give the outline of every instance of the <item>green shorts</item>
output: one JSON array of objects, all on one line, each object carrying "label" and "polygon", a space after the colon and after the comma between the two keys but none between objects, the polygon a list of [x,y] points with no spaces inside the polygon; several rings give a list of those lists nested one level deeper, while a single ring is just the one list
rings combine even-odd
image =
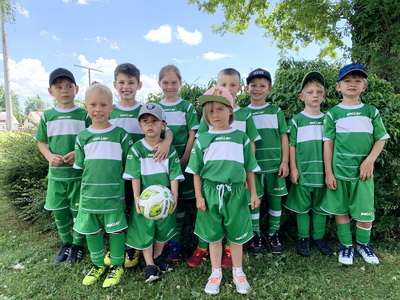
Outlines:
[{"label": "green shorts", "polygon": [[244,195],[245,191],[243,183],[229,185],[212,182],[204,179],[202,188],[203,196],[206,202],[206,210],[203,212],[197,209],[197,214],[195,228],[195,234],[204,240],[210,243],[219,241],[223,239],[225,235],[230,242],[238,244],[244,244],[252,238],[253,234],[250,213],[248,206],[248,201]]},{"label": "green shorts", "polygon": [[47,210],[59,210],[69,208],[73,211],[78,211],[79,205],[80,195],[81,181],[57,181],[49,179],[46,198],[46,202],[44,208]]},{"label": "green shorts", "polygon": [[74,230],[79,233],[86,235],[95,234],[103,230],[108,233],[112,233],[124,230],[128,227],[125,214],[123,210],[114,213],[106,214],[93,214],[80,211],[78,213],[77,218],[74,224]]},{"label": "green shorts", "polygon": [[174,211],[174,213],[163,219],[157,220],[150,220],[146,218],[141,214],[137,214],[135,207],[132,207],[131,215],[129,223],[129,227],[127,232],[126,243],[129,247],[141,250],[149,248],[153,243],[153,241],[164,243],[168,241],[177,234],[176,221],[176,216],[177,210]]},{"label": "green shorts", "polygon": [[185,180],[179,182],[178,197],[178,199],[193,199],[195,196],[193,178],[193,174],[192,174],[182,171],[185,178]]},{"label": "green shorts", "polygon": [[260,199],[264,194],[265,188],[269,196],[283,196],[287,195],[286,180],[285,178],[281,178],[278,174],[279,173],[256,173],[255,175],[255,179],[257,194]]},{"label": "green shorts", "polygon": [[296,184],[292,184],[285,202],[284,207],[297,213],[308,213],[310,208],[313,212],[324,215],[328,214],[320,208],[324,194],[324,187],[322,188],[310,187],[302,185]]},{"label": "green shorts", "polygon": [[374,210],[374,181],[371,179],[364,181],[359,180],[355,181],[345,181],[337,179],[337,189],[335,190],[326,189],[321,207],[321,209],[331,214],[338,215],[345,215],[349,214],[354,220],[364,222],[369,222],[373,221],[375,217]]}]

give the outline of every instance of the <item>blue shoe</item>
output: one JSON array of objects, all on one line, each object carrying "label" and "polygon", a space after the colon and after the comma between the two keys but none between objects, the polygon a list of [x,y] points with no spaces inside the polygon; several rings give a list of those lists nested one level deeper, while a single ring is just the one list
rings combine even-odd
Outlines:
[{"label": "blue shoe", "polygon": [[180,261],[182,257],[181,254],[181,246],[178,242],[170,241],[169,244],[170,247],[169,252],[169,256],[170,260],[175,262]]}]

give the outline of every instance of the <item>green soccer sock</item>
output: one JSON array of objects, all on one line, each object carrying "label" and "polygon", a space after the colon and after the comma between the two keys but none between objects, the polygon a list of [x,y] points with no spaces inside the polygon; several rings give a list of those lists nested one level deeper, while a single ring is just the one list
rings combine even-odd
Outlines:
[{"label": "green soccer sock", "polygon": [[281,206],[281,198],[283,197],[277,196],[269,196],[269,226],[268,235],[272,235],[279,231],[280,227],[281,213],[282,213]]},{"label": "green soccer sock", "polygon": [[56,226],[59,233],[64,244],[66,242],[72,243],[73,240],[71,232],[71,227],[72,227],[71,223],[71,218],[69,214],[69,209],[67,208],[65,209],[57,210],[53,210],[53,214],[55,219]]},{"label": "green soccer sock", "polygon": [[198,247],[204,249],[208,249],[208,242],[205,241],[199,237],[198,240]]},{"label": "green soccer sock", "polygon": [[309,238],[310,219],[310,217],[308,213],[297,213],[296,216],[297,223],[298,229],[298,237],[299,239],[304,238]]},{"label": "green soccer sock", "polygon": [[179,243],[180,242],[182,229],[184,222],[185,217],[186,205],[185,199],[179,199],[178,201],[176,217],[176,223],[177,233],[171,240],[171,241]]},{"label": "green soccer sock", "polygon": [[338,224],[337,222],[337,231],[339,242],[343,245],[348,246],[352,246],[353,244],[352,240],[352,236],[350,228],[350,223]]},{"label": "green soccer sock", "polygon": [[251,218],[252,225],[252,229],[254,233],[258,236],[260,236],[261,235],[260,230],[260,207],[259,207],[255,209],[251,209],[251,206],[249,206]]},{"label": "green soccer sock", "polygon": [[370,239],[372,226],[368,229],[360,227],[357,224],[356,229],[356,239],[357,243],[361,244],[365,244],[365,245],[369,243]]},{"label": "green soccer sock", "polygon": [[117,233],[113,233],[109,234],[110,242],[110,261],[111,265],[120,267],[124,264],[125,256],[125,232],[121,232]]},{"label": "green soccer sock", "polygon": [[322,239],[324,237],[326,228],[326,219],[327,219],[326,215],[319,214],[314,212],[312,212],[313,224],[313,238],[314,240],[318,239]]},{"label": "green soccer sock", "polygon": [[103,235],[103,231],[100,232],[96,234],[87,235],[86,237],[88,248],[89,249],[92,262],[97,266],[105,266],[104,261],[104,256]]},{"label": "green soccer sock", "polygon": [[[75,231],[73,233],[73,238],[72,243],[79,246],[83,246],[84,236],[85,238],[85,236]],[[71,209],[72,218],[73,216],[73,221],[75,222],[78,212],[76,211],[72,211]]]}]

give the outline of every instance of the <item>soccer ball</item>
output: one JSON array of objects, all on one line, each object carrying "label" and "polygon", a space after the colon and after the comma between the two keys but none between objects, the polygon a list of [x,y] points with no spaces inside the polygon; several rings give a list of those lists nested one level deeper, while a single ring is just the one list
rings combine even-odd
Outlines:
[{"label": "soccer ball", "polygon": [[157,220],[165,218],[170,214],[171,214],[174,206],[174,200],[173,196],[171,192],[168,188],[161,185],[152,185],[143,190],[139,198],[139,205],[141,213],[147,218],[151,220]]}]

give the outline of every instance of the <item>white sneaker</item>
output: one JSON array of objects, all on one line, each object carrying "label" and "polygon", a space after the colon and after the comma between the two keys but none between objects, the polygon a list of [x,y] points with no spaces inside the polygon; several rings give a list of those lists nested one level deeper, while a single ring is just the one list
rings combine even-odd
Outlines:
[{"label": "white sneaker", "polygon": [[218,294],[220,290],[220,286],[222,278],[222,273],[217,275],[217,274],[212,273],[210,277],[209,276],[208,281],[204,289],[205,293],[214,295]]},{"label": "white sneaker", "polygon": [[379,260],[372,249],[369,245],[361,244],[357,243],[356,246],[357,253],[368,263],[373,264],[379,264]]},{"label": "white sneaker", "polygon": [[341,263],[345,265],[352,265],[353,263],[354,251],[353,246],[349,246],[341,245],[340,249],[339,250],[339,255],[338,259],[339,263]]},{"label": "white sneaker", "polygon": [[233,282],[235,283],[237,292],[241,294],[247,294],[250,288],[250,286],[246,278],[246,274],[245,276],[244,272],[236,272],[238,273],[233,273]]}]

